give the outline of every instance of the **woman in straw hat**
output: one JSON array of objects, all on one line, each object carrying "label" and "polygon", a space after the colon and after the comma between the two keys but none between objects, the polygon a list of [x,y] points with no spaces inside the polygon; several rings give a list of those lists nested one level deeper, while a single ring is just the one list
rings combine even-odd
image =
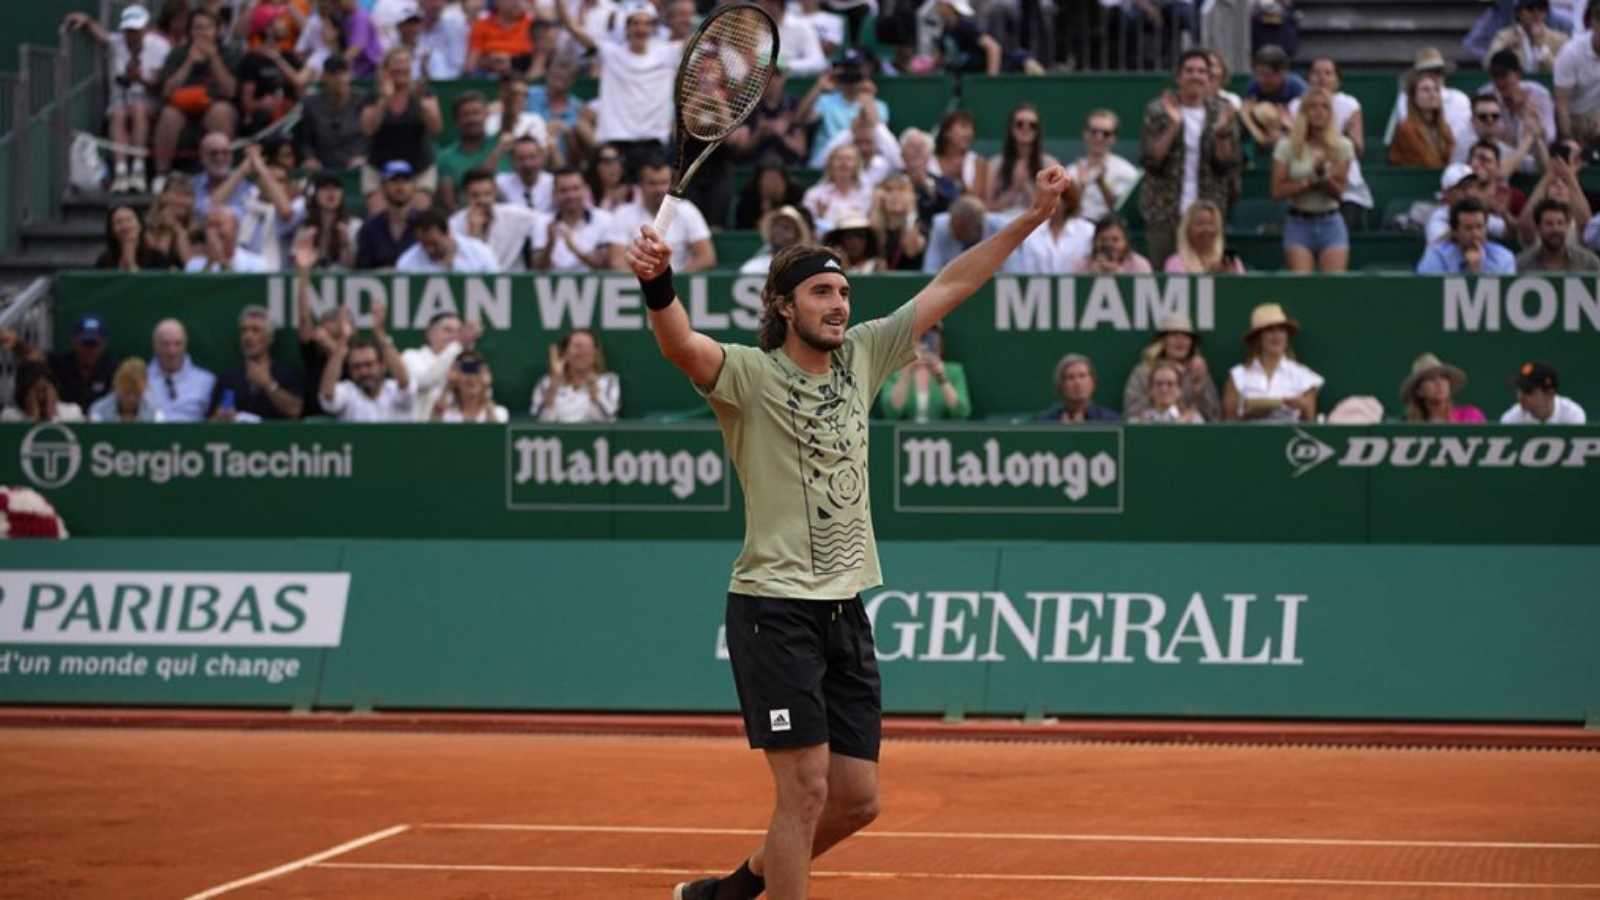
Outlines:
[{"label": "woman in straw hat", "polygon": [[1316,414],[1318,393],[1324,382],[1323,376],[1294,360],[1291,341],[1300,329],[1299,322],[1288,317],[1279,303],[1260,304],[1252,310],[1250,324],[1243,338],[1247,348],[1245,362],[1233,366],[1222,394],[1222,419],[1272,422],[1314,421]]},{"label": "woman in straw hat", "polygon": [[1406,408],[1406,421],[1413,422],[1468,424],[1483,423],[1487,420],[1482,411],[1475,406],[1454,404],[1453,398],[1467,383],[1466,375],[1461,369],[1447,364],[1431,353],[1423,353],[1413,361],[1410,374],[1400,385],[1400,397]]},{"label": "woman in straw hat", "polygon": [[879,271],[878,238],[869,220],[859,213],[851,212],[839,218],[825,237],[823,243],[840,251],[847,263],[846,272],[850,274],[869,274]]},{"label": "woman in straw hat", "polygon": [[1125,418],[1133,420],[1152,407],[1151,379],[1157,367],[1165,362],[1177,366],[1180,376],[1181,403],[1184,407],[1196,411],[1208,421],[1218,418],[1220,403],[1216,386],[1210,378],[1207,363],[1200,349],[1200,337],[1187,314],[1178,312],[1163,315],[1159,321],[1155,340],[1142,352],[1140,360],[1130,373],[1125,385],[1123,409]]}]

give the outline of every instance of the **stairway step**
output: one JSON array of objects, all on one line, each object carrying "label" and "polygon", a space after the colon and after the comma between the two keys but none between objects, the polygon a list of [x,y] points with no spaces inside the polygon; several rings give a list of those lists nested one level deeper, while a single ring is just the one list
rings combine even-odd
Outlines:
[{"label": "stairway step", "polygon": [[48,240],[65,239],[89,239],[98,241],[104,238],[104,226],[67,220],[67,221],[24,225],[20,231],[24,239],[35,238]]},{"label": "stairway step", "polygon": [[1402,33],[1413,30],[1442,31],[1453,32],[1463,38],[1478,18],[1478,14],[1468,10],[1439,10],[1425,15],[1386,6],[1368,9],[1352,9],[1348,7],[1308,10],[1302,13],[1300,32],[1327,30],[1348,31],[1393,31]]},{"label": "stairway step", "polygon": [[58,252],[49,253],[9,254],[0,257],[0,276],[9,277],[15,275],[53,275],[60,271],[70,269],[82,269],[91,267],[97,254],[91,253],[87,255]]}]

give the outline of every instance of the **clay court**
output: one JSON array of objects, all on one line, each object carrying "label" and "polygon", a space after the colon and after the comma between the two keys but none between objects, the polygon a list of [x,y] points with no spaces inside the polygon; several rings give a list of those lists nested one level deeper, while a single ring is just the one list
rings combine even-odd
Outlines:
[{"label": "clay court", "polygon": [[[739,738],[124,727],[6,727],[0,735],[0,847],[0,898],[644,898],[663,900],[685,875],[723,870],[759,841],[771,786],[761,761]],[[970,898],[1239,898],[1600,897],[1600,753],[1580,750],[897,739],[883,748],[885,815],[871,828],[820,861],[812,896],[829,900],[966,900]]]}]

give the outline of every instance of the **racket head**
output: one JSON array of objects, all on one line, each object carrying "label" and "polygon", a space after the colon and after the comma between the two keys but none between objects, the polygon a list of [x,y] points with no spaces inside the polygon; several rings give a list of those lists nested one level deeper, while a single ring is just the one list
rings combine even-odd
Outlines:
[{"label": "racket head", "polygon": [[721,141],[747,120],[757,107],[777,67],[780,39],[775,21],[763,8],[751,3],[736,3],[719,7],[706,18],[685,45],[675,79],[673,96],[680,135],[704,143]]}]

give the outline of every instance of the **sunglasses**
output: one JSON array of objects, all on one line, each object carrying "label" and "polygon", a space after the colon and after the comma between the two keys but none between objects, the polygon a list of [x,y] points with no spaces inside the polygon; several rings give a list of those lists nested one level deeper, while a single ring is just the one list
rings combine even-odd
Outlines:
[{"label": "sunglasses", "polygon": [[1501,113],[1494,112],[1496,113],[1482,113],[1476,114],[1475,118],[1479,121],[1489,122],[1501,120]]},{"label": "sunglasses", "polygon": [[1012,127],[1033,131],[1038,129],[1039,125],[1038,121],[1034,120],[1015,120]]},{"label": "sunglasses", "polygon": [[1090,136],[1100,138],[1106,138],[1115,137],[1116,131],[1111,129],[1090,128],[1086,130]]}]

